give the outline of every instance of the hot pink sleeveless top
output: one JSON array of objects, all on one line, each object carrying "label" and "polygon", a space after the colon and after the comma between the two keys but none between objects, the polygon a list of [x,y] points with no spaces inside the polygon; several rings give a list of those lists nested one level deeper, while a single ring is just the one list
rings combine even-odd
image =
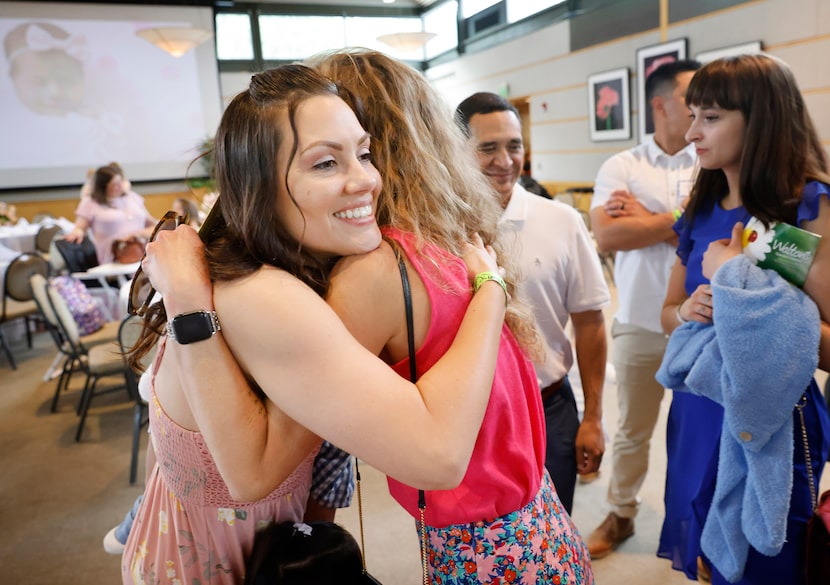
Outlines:
[{"label": "hot pink sleeveless top", "polygon": [[[491,396],[466,475],[459,486],[451,490],[432,490],[426,492],[425,520],[427,525],[437,527],[496,518],[521,508],[530,502],[537,494],[544,470],[545,440],[544,414],[534,368],[505,324],[502,331],[500,347]],[[433,246],[424,246],[420,255],[415,251],[414,236],[393,228],[383,228],[385,238],[398,242],[426,286],[432,309],[428,335],[416,352],[417,371],[419,376],[433,365],[451,345],[472,296],[463,261]],[[413,517],[418,518],[417,489],[388,478],[390,493]],[[393,369],[403,377],[409,378],[409,358],[393,365]]]}]

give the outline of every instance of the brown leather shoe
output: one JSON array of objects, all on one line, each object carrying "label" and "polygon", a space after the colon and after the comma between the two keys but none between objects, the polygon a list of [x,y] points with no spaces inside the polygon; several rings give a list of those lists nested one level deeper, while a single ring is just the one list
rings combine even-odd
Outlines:
[{"label": "brown leather shoe", "polygon": [[620,517],[612,512],[606,518],[587,538],[586,542],[590,555],[593,560],[603,558],[609,554],[628,538],[634,534],[634,524],[633,519]]}]

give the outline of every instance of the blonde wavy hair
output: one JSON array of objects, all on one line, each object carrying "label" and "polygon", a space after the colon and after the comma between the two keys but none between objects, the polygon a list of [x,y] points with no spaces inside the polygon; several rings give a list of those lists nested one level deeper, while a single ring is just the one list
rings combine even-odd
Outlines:
[{"label": "blonde wavy hair", "polygon": [[389,225],[414,234],[419,248],[427,241],[460,256],[461,244],[477,232],[485,242],[496,250],[512,300],[507,312],[506,322],[520,344],[531,357],[538,357],[538,339],[533,312],[517,298],[516,289],[519,276],[513,254],[497,241],[497,225],[502,212],[497,195],[482,173],[473,151],[450,110],[422,73],[402,62],[376,51],[359,48],[320,53],[305,62],[327,76],[361,102],[366,114],[366,128],[372,137],[373,160],[381,175],[383,184],[376,215],[380,226]]}]

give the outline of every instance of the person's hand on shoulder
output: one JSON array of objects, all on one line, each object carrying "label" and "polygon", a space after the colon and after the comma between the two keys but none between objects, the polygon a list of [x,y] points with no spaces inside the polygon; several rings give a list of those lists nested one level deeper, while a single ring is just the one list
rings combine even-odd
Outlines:
[{"label": "person's hand on shoulder", "polygon": [[468,277],[473,285],[474,294],[485,281],[494,280],[502,287],[505,297],[505,305],[509,304],[511,298],[506,285],[502,277],[503,273],[497,262],[496,254],[492,246],[485,246],[479,234],[475,232],[471,242],[464,243],[462,250],[462,257],[467,267]]},{"label": "person's hand on shoulder", "polygon": [[496,254],[492,246],[485,246],[482,239],[478,233],[474,234],[471,242],[464,243],[462,251],[462,257],[467,267],[468,276],[472,282],[477,274],[484,272],[493,272],[500,275],[501,272],[497,262]]}]

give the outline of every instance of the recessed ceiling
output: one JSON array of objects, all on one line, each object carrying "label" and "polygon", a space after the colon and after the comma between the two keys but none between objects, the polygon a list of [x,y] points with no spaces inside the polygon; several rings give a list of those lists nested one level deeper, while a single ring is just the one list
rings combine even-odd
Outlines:
[{"label": "recessed ceiling", "polygon": [[[387,4],[380,0],[245,0],[237,0],[237,3],[245,5],[250,4],[282,4],[295,6],[301,4],[334,7],[352,7],[425,8],[437,2],[439,0],[397,0],[393,3]],[[212,6],[216,0],[171,0],[164,2],[157,0],[47,0],[52,2],[65,3],[82,3],[86,2],[95,3],[128,4],[147,4],[193,5]],[[18,0],[26,2],[40,2],[44,0]]]},{"label": "recessed ceiling", "polygon": [[[413,8],[421,8],[429,6],[438,0],[397,0],[393,3],[387,4],[380,0],[305,0],[302,4],[330,6],[338,7],[342,6],[355,7],[390,7]],[[298,2],[292,2],[289,0],[252,0],[255,2],[271,4],[298,4]]]}]

